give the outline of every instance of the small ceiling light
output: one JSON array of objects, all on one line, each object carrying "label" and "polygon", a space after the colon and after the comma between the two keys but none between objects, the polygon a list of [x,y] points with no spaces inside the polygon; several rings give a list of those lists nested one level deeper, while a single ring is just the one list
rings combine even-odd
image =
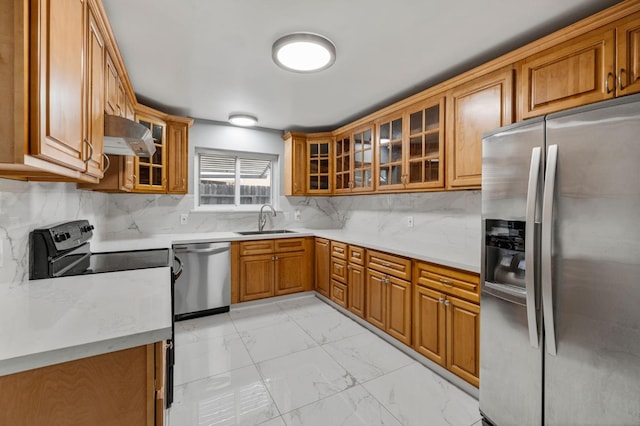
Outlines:
[{"label": "small ceiling light", "polygon": [[335,62],[336,54],[336,50],[334,44],[326,38],[317,34],[300,32],[286,35],[280,38],[273,44],[272,51],[272,58],[277,65],[287,70],[304,73],[318,71],[328,68]]},{"label": "small ceiling light", "polygon": [[235,113],[229,115],[228,121],[232,124],[237,126],[248,127],[255,126],[258,121],[257,117],[249,114],[241,114]]}]

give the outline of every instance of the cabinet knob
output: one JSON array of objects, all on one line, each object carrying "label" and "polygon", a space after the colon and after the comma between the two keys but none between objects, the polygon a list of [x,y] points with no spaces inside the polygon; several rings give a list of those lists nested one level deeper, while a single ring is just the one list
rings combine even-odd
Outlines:
[{"label": "cabinet knob", "polygon": [[449,300],[445,300],[444,303],[444,305],[448,307],[450,305],[450,301]]},{"label": "cabinet knob", "polygon": [[441,298],[438,299],[439,304],[440,303],[444,303],[445,299],[441,297]]}]

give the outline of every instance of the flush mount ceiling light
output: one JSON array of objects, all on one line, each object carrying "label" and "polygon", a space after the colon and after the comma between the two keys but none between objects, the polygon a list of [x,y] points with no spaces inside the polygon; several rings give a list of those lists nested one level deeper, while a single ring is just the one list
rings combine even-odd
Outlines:
[{"label": "flush mount ceiling light", "polygon": [[255,126],[258,121],[257,117],[249,114],[245,114],[233,113],[235,114],[230,114],[228,120],[231,124],[244,127],[248,127]]},{"label": "flush mount ceiling light", "polygon": [[334,44],[326,38],[317,34],[300,32],[286,35],[280,38],[273,44],[272,51],[272,58],[276,64],[286,70],[303,73],[323,70],[329,67],[335,62],[336,54],[336,50]]}]

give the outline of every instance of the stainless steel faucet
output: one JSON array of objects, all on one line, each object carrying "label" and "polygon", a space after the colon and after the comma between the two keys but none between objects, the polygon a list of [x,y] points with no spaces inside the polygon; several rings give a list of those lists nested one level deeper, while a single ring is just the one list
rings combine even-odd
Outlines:
[{"label": "stainless steel faucet", "polygon": [[258,232],[262,232],[264,227],[266,223],[266,217],[263,212],[263,211],[265,207],[269,207],[271,210],[273,217],[276,217],[276,212],[274,208],[269,204],[263,204],[260,209],[260,211],[258,221]]}]

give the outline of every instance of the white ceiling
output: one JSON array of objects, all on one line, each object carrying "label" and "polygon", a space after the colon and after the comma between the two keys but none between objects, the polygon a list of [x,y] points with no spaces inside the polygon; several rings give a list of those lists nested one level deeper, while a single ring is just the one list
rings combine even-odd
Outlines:
[{"label": "white ceiling", "polygon": [[[105,7],[133,86],[140,101],[171,113],[217,121],[226,121],[230,112],[247,112],[258,116],[260,127],[288,130],[330,130],[475,66],[615,3],[620,0],[281,0],[103,0]],[[271,59],[271,45],[283,34],[299,31],[320,33],[332,40],[337,47],[337,59],[332,67],[322,72],[310,74],[290,73],[276,66]]]}]

